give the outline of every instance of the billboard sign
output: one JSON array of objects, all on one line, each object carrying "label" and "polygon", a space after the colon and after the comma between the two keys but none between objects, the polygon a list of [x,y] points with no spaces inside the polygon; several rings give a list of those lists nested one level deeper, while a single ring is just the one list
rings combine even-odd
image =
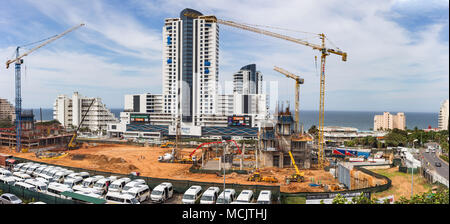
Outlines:
[{"label": "billboard sign", "polygon": [[150,121],[150,115],[148,114],[130,114],[130,123],[149,123]]},{"label": "billboard sign", "polygon": [[251,126],[251,117],[249,116],[229,116],[228,119],[228,126]]},{"label": "billboard sign", "polygon": [[[180,128],[180,132],[182,136],[201,136],[201,127],[199,126],[181,126]],[[176,125],[170,125],[169,128],[169,135],[176,135]]]}]

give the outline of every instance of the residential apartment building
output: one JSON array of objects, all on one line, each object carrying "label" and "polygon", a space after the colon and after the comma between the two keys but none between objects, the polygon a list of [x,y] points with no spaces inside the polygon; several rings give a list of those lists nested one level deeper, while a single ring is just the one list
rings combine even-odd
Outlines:
[{"label": "residential apartment building", "polygon": [[400,112],[396,114],[398,115],[393,115],[388,112],[384,112],[383,115],[375,115],[374,118],[374,131],[383,130],[388,130],[398,128],[396,129],[405,130],[406,128],[406,118],[403,112]]},{"label": "residential apartment building", "polygon": [[241,94],[258,94],[262,93],[262,84],[263,78],[261,72],[257,71],[256,70],[256,65],[254,64],[251,64],[244,66],[237,72],[233,75],[233,92],[235,92]]},{"label": "residential apartment building", "polygon": [[8,120],[12,122],[15,120],[15,110],[14,106],[5,99],[0,98],[0,121]]},{"label": "residential apartment building", "polygon": [[439,114],[438,127],[439,130],[448,130],[449,118],[449,99],[446,99],[441,105]]},{"label": "residential apartment building", "polygon": [[[84,97],[77,93],[79,92],[74,92],[71,99],[65,95],[59,95],[55,101],[53,109],[53,115],[54,119],[58,120],[63,126],[68,127],[72,126],[77,128],[81,121],[83,116],[86,114],[86,116],[81,127],[82,128],[88,128],[93,131],[103,130],[107,130],[107,124],[110,123],[118,122],[118,120],[110,110],[102,103],[101,98],[94,98]],[[89,108],[92,102],[92,105],[90,109]]]},{"label": "residential apartment building", "polygon": [[217,102],[219,50],[219,33],[216,16],[205,16],[201,13],[192,9],[184,9],[180,14],[180,18],[170,18],[166,19],[163,29],[163,94],[164,102],[163,113],[171,114],[174,118],[180,113],[182,123],[186,125],[198,125],[201,119],[202,115],[214,115],[217,111]]}]

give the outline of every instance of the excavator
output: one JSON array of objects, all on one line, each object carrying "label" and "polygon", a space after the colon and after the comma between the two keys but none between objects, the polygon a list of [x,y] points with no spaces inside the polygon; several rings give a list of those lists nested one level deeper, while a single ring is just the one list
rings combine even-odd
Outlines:
[{"label": "excavator", "polygon": [[291,182],[304,182],[304,172],[300,172],[296,164],[293,156],[291,152],[291,150],[289,150],[289,154],[291,158],[291,160],[296,170],[296,173],[291,175],[285,178]]},{"label": "excavator", "polygon": [[88,109],[82,118],[82,119],[74,133],[70,141],[67,146],[67,150],[71,150],[78,149],[81,147],[81,143],[76,142],[77,134],[86,116],[89,112],[92,106],[95,101],[95,99],[94,98],[88,108]]},{"label": "excavator", "polygon": [[257,170],[250,175],[247,180],[249,181],[264,182],[274,183],[278,183],[278,179],[274,177],[268,176],[267,177],[263,176],[262,175],[258,168]]},{"label": "excavator", "polygon": [[159,147],[164,148],[174,147],[175,145],[175,143],[173,142],[168,142],[161,144],[162,145]]}]

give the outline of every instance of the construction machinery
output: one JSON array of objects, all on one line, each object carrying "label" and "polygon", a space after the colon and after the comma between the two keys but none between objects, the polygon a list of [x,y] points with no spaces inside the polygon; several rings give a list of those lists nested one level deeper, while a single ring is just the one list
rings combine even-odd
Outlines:
[{"label": "construction machinery", "polygon": [[286,77],[294,79],[296,81],[295,88],[295,123],[294,127],[296,132],[299,133],[299,121],[300,123],[299,116],[299,108],[300,88],[300,84],[304,84],[304,79],[285,70],[276,66],[274,66],[274,70],[280,72],[280,73],[285,75]]},{"label": "construction machinery", "polygon": [[278,179],[274,177],[268,176],[263,176],[259,170],[257,170],[251,174],[248,178],[247,180],[250,181],[263,182],[274,183],[278,183]]},{"label": "construction machinery", "polygon": [[295,162],[294,158],[290,150],[289,149],[289,154],[292,162],[296,170],[296,173],[295,173],[290,176],[286,177],[287,180],[289,180],[289,182],[304,182],[304,172],[300,172],[300,171],[297,166]]},{"label": "construction machinery", "polygon": [[[22,58],[28,55],[38,49],[60,38],[70,32],[86,24],[80,24],[58,35],[33,43],[16,47],[16,58],[12,60],[8,60],[6,63],[6,68],[9,68],[10,64],[15,63],[15,111],[16,119],[15,123],[16,129],[16,151],[19,152],[21,151],[21,135],[22,129],[21,116],[22,108],[21,85],[21,66],[24,62]],[[45,41],[45,42],[33,48],[27,52],[19,56],[19,49],[29,45],[39,43]]]},{"label": "construction machinery", "polygon": [[76,141],[77,136],[78,132],[80,129],[83,123],[86,116],[89,112],[91,108],[95,101],[95,99],[93,99],[86,112],[83,116],[82,119],[78,125],[78,126],[73,135],[67,146],[68,151],[69,150],[72,150],[77,149],[81,147],[81,144],[77,142]]},{"label": "construction machinery", "polygon": [[162,145],[159,147],[164,148],[174,147],[175,145],[175,143],[173,142],[166,142],[162,144],[160,144]]},{"label": "construction machinery", "polygon": [[194,151],[189,154],[189,157],[192,158],[193,154],[200,148],[206,145],[213,144],[221,144],[227,142],[233,142],[234,144],[237,148],[239,152],[240,155],[241,153],[241,151],[238,145],[235,140],[227,140],[223,141],[209,142],[208,142],[200,144]]},{"label": "construction machinery", "polygon": [[342,51],[338,48],[334,49],[325,47],[325,41],[326,37],[324,33],[317,34],[321,41],[321,45],[309,43],[309,42],[299,39],[276,33],[258,28],[248,25],[237,23],[232,21],[228,21],[217,19],[217,23],[241,29],[265,35],[277,38],[286,40],[294,43],[299,44],[310,47],[314,50],[321,52],[320,90],[320,97],[319,120],[319,125],[318,148],[318,159],[319,167],[323,169],[324,157],[324,151],[323,147],[324,143],[323,133],[324,119],[324,106],[325,84],[325,67],[326,57],[331,54],[335,54],[341,56],[343,61],[347,61],[347,53]]}]

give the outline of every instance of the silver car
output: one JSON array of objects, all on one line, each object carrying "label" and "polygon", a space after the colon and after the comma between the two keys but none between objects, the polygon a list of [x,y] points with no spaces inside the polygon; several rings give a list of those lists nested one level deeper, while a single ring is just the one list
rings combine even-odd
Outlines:
[{"label": "silver car", "polygon": [[18,198],[18,197],[13,194],[7,193],[6,193],[0,196],[0,204],[22,204],[22,200]]}]

